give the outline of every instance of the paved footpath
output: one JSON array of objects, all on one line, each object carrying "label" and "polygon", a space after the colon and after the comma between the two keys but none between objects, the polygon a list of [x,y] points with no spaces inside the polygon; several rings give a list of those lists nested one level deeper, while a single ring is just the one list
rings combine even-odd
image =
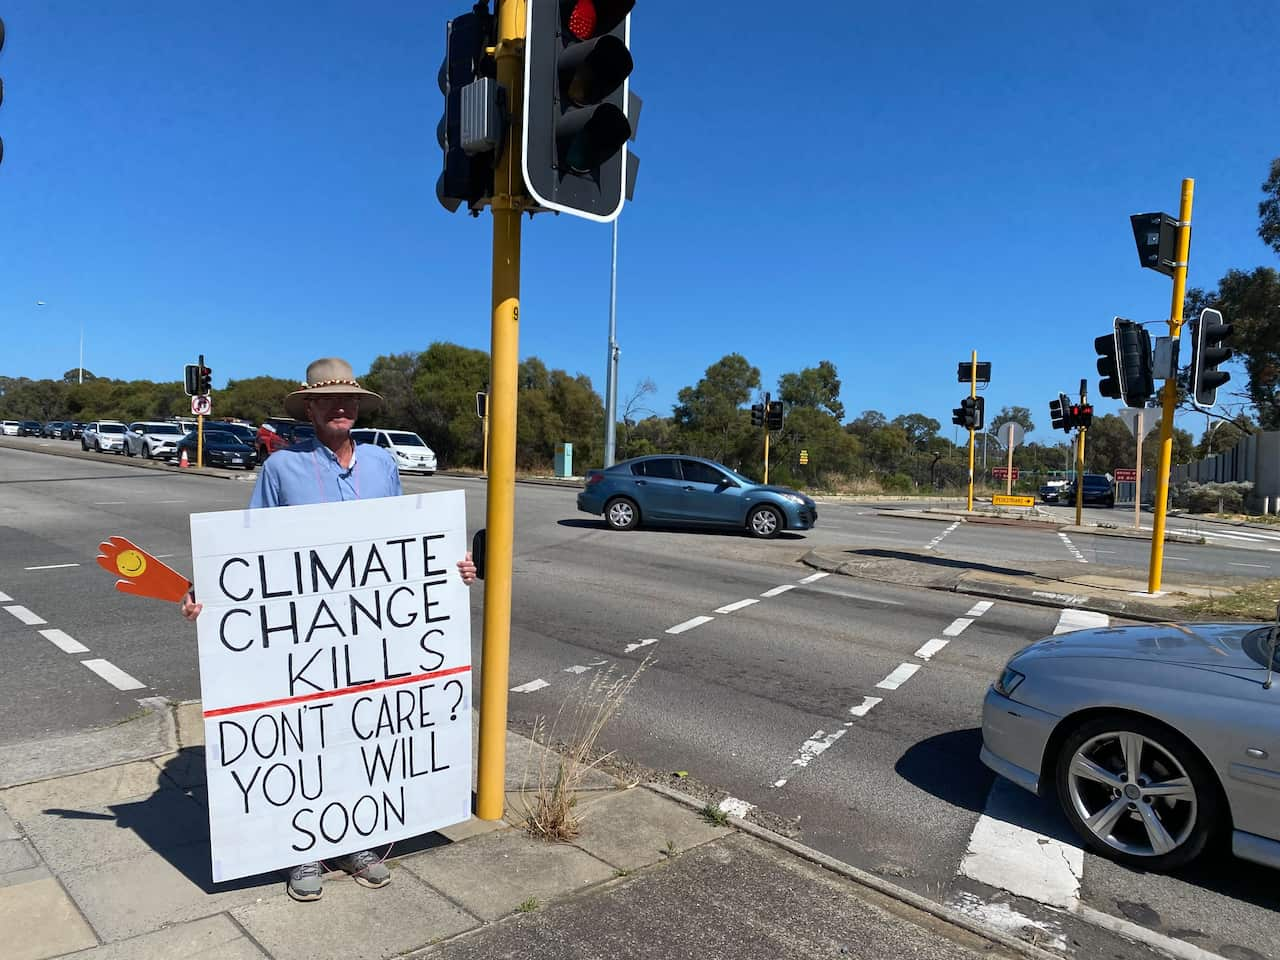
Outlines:
[{"label": "paved footpath", "polygon": [[[289,899],[279,875],[216,884],[211,881],[200,705],[154,701],[142,716],[100,732],[0,748],[0,926],[5,960],[27,960],[71,956],[85,960],[310,960],[407,957],[472,958],[683,958],[747,960],[754,958],[880,957],[973,960],[990,957],[1048,959],[1051,954],[735,818],[719,824],[679,795],[660,787],[629,785],[589,770],[577,798],[583,830],[571,844],[534,840],[519,826],[525,794],[510,792],[505,821],[470,821],[394,847],[391,885],[370,891],[331,873],[322,901],[300,904]],[[534,744],[512,733],[507,744],[507,785],[521,784]]]}]

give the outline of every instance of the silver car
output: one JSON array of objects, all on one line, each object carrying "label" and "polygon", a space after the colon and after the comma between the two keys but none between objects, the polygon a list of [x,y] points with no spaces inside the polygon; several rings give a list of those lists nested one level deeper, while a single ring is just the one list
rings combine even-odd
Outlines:
[{"label": "silver car", "polygon": [[141,421],[130,424],[125,437],[125,451],[130,457],[140,455],[149,459],[158,458],[171,458],[175,455],[177,443],[184,435],[176,423],[159,421]]},{"label": "silver car", "polygon": [[81,437],[82,450],[87,451],[93,449],[100,453],[106,452],[125,453],[125,437],[127,433],[127,428],[123,423],[103,420],[90,423],[85,427]]},{"label": "silver car", "polygon": [[1277,656],[1272,623],[1170,623],[1076,631],[1042,640],[1014,654],[984,699],[982,762],[1026,790],[1057,799],[1067,819],[1092,851],[1140,869],[1165,870],[1191,861],[1215,841],[1229,836],[1235,855],[1280,869],[1280,689],[1269,682]]}]

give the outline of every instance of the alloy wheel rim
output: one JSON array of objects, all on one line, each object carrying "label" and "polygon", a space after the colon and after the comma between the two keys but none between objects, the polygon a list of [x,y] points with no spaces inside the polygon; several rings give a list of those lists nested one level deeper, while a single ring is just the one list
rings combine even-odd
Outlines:
[{"label": "alloy wheel rim", "polygon": [[1187,840],[1196,824],[1198,807],[1193,782],[1179,761],[1158,742],[1131,731],[1112,731],[1092,737],[1072,754],[1068,775],[1068,792],[1072,807],[1094,837],[1114,850],[1134,856],[1153,857],[1170,853]]},{"label": "alloy wheel rim", "polygon": [[617,525],[624,525],[630,523],[633,515],[630,506],[623,502],[614,503],[610,508],[610,519]]},{"label": "alloy wheel rim", "polygon": [[758,510],[754,516],[753,521],[753,527],[757,533],[764,534],[772,533],[776,527],[777,522],[774,513],[768,509]]}]

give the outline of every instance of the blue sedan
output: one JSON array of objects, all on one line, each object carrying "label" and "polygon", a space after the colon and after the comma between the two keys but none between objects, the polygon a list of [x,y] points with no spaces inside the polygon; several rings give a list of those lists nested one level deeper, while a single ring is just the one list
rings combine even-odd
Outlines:
[{"label": "blue sedan", "polygon": [[642,523],[669,526],[716,526],[740,528],[759,538],[773,538],[782,530],[808,530],[816,524],[816,504],[810,497],[789,488],[757,483],[714,461],[686,456],[657,455],[630,459],[603,470],[588,470],[584,489],[577,497],[578,510],[604,517],[606,524],[614,530],[629,530]]}]

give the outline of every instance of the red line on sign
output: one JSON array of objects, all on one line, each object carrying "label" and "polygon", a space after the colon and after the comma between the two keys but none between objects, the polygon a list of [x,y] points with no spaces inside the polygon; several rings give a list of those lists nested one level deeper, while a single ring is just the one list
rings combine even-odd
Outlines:
[{"label": "red line on sign", "polygon": [[322,691],[296,696],[203,711],[204,719],[243,712],[336,697],[351,693],[403,685],[470,671],[471,665],[457,667],[416,675],[349,687],[330,691]]}]

